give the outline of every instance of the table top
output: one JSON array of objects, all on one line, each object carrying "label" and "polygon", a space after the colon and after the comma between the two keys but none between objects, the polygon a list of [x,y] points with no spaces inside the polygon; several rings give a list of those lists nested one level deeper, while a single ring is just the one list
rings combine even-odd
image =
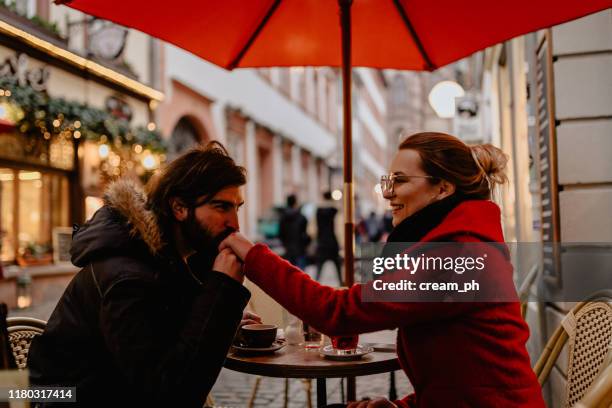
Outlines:
[{"label": "table top", "polygon": [[224,367],[232,370],[245,373],[270,377],[295,378],[332,378],[376,374],[398,370],[400,368],[396,353],[388,351],[375,351],[364,356],[360,360],[346,361],[333,361],[320,356],[318,349],[312,350],[305,350],[303,346],[295,345],[287,345],[281,349],[271,354],[257,355],[242,355],[232,351],[228,354]]}]

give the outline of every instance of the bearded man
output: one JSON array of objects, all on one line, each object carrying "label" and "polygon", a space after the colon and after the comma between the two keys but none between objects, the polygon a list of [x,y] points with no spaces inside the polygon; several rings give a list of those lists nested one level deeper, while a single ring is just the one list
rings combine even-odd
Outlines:
[{"label": "bearded man", "polygon": [[256,315],[242,315],[251,293],[242,285],[243,275],[241,264],[229,249],[218,252],[219,243],[232,232],[239,230],[238,209],[244,204],[240,187],[246,183],[245,169],[235,163],[221,144],[214,142],[206,146],[191,150],[176,159],[148,184],[147,194],[133,182],[122,179],[110,185],[105,196],[105,205],[82,227],[75,226],[71,251],[73,263],[82,268],[71,281],[50,318],[44,334],[34,339],[29,356],[30,381],[36,385],[76,387],[77,406],[160,406],[201,407],[218,375],[239,324],[261,321]]}]

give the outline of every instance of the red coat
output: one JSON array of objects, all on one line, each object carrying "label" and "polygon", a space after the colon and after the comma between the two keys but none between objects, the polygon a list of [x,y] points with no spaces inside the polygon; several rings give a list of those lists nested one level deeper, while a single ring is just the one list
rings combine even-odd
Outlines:
[{"label": "red coat", "polygon": [[[289,311],[328,335],[354,334],[398,328],[398,358],[416,393],[397,402],[403,407],[544,407],[540,386],[531,368],[525,344],[529,336],[528,326],[521,317],[519,303],[435,303],[413,302],[362,302],[362,285],[355,285],[349,289],[336,289],[321,285],[259,243],[248,252],[245,262],[247,276]],[[490,241],[503,242],[499,208],[491,201],[475,200],[462,202],[448,214],[441,224],[430,231],[421,241],[446,241],[469,242]],[[500,251],[493,251],[489,256],[499,258],[490,260],[503,267],[495,269],[496,273],[512,274],[512,266]]]}]

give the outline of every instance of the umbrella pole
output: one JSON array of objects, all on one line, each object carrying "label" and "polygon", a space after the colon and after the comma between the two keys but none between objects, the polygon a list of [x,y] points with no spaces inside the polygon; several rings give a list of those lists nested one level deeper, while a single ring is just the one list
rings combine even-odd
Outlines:
[{"label": "umbrella pole", "polygon": [[338,0],[340,8],[340,17],[342,41],[342,69],[343,105],[343,168],[344,190],[343,198],[344,206],[345,225],[344,230],[344,284],[349,287],[354,284],[354,223],[353,208],[354,202],[352,164],[352,105],[351,86],[352,82],[351,73],[351,10],[352,0]]},{"label": "umbrella pole", "polygon": [[[339,0],[342,42],[342,75],[343,97],[343,148],[344,206],[345,219],[344,238],[345,253],[344,260],[345,285],[349,287],[354,284],[354,219],[353,210],[354,204],[352,162],[352,86],[351,36],[351,10],[352,0]],[[356,401],[356,377],[347,377],[347,401]]]}]

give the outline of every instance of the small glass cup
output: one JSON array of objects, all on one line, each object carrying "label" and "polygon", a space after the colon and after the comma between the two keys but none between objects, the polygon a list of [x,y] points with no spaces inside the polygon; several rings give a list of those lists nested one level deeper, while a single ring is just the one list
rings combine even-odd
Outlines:
[{"label": "small glass cup", "polygon": [[331,346],[331,338],[328,336],[324,334],[323,333],[320,345],[322,349],[327,346]]},{"label": "small glass cup", "polygon": [[332,345],[334,352],[338,355],[348,355],[355,354],[357,351],[359,336],[357,335],[346,335],[344,336],[335,336],[331,337]]},{"label": "small glass cup", "polygon": [[304,322],[303,325],[303,336],[304,340],[302,344],[306,350],[317,350],[320,348],[322,340],[322,334],[311,326]]},{"label": "small glass cup", "polygon": [[302,326],[302,322],[296,317],[290,314],[288,321],[289,321],[284,333],[285,333],[285,337],[289,345],[298,345],[302,343],[303,339]]}]

